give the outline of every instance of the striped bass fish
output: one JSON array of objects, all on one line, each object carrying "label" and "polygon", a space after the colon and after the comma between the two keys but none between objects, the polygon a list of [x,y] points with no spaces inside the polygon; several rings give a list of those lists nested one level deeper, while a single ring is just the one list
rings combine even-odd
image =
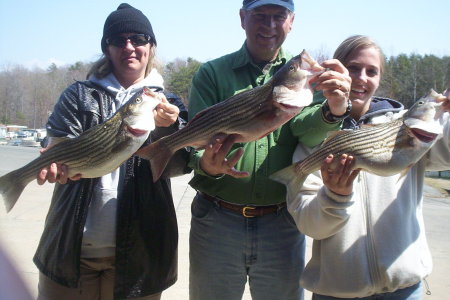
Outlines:
[{"label": "striped bass fish", "polygon": [[154,182],[160,177],[168,162],[175,152],[184,147],[191,146],[201,150],[212,142],[214,136],[221,135],[236,135],[236,142],[248,142],[257,140],[267,135],[288,121],[300,112],[302,108],[310,104],[313,97],[312,89],[309,84],[309,78],[325,70],[303,50],[301,54],[294,57],[289,61],[265,84],[237,94],[198,113],[184,128],[153,143],[141,149],[136,154],[151,161]]},{"label": "striped bass fish", "polygon": [[69,178],[80,173],[82,178],[91,178],[100,177],[112,172],[137,151],[147,139],[150,133],[155,127],[153,111],[160,101],[156,93],[147,88],[143,88],[142,92],[136,94],[130,99],[111,117],[103,123],[93,127],[74,138],[56,138],[56,143],[34,160],[22,167],[0,177],[0,193],[3,197],[7,212],[11,210],[20,196],[27,184],[36,178],[39,171],[54,162],[58,164],[66,164]]},{"label": "striped bass fish", "polygon": [[[331,153],[335,158],[345,154],[352,155],[355,159],[354,169],[360,169],[381,176],[389,176],[399,173],[405,174],[435,143],[443,135],[443,110],[441,106],[446,97],[432,90],[428,96],[419,100],[400,118],[386,123],[373,125],[363,125],[360,129],[352,130],[344,130],[333,132],[319,147],[303,160],[270,175],[271,179],[287,185],[288,195],[297,195],[308,175],[320,169],[325,158]],[[335,159],[331,166],[332,170],[339,161]]]}]

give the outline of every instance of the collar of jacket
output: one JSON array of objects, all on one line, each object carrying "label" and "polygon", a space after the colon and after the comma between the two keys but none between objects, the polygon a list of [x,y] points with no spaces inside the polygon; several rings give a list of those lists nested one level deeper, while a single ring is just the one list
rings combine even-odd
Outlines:
[{"label": "collar of jacket", "polygon": [[85,109],[100,115],[99,123],[105,122],[107,118],[109,118],[112,113],[112,104],[114,100],[114,95],[101,86],[88,80],[84,81],[78,81],[78,83],[82,88],[80,91],[80,99],[83,99],[82,104],[84,105]]},{"label": "collar of jacket", "polygon": [[354,129],[359,127],[360,125],[369,123],[374,117],[380,116],[388,113],[395,114],[400,112],[405,109],[403,104],[395,100],[389,98],[379,97],[373,97],[368,112],[365,114],[357,121],[350,117],[344,119],[343,128],[348,129]]}]

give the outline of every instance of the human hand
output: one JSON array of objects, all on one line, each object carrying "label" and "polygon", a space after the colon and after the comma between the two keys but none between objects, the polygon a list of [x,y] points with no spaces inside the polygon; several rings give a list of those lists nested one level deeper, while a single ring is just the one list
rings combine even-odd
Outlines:
[{"label": "human hand", "polygon": [[315,90],[322,90],[324,95],[326,98],[332,114],[336,116],[341,116],[346,112],[347,108],[351,84],[351,78],[349,75],[348,71],[338,59],[332,59],[323,62],[321,65],[329,70],[313,77],[310,81],[310,84],[317,83]]},{"label": "human hand", "polygon": [[445,111],[450,112],[450,88],[447,89],[442,93],[443,97],[441,97],[436,101],[442,102],[442,109]]},{"label": "human hand", "polygon": [[360,171],[359,169],[355,170],[353,169],[355,161],[354,157],[346,154],[342,154],[338,161],[333,163],[334,156],[330,153],[325,159],[321,167],[321,173],[324,185],[330,190],[335,193],[341,195],[351,195],[353,188],[353,182],[355,178],[356,178]]},{"label": "human hand", "polygon": [[200,160],[200,166],[203,171],[208,174],[212,176],[217,176],[223,174],[227,174],[236,178],[241,178],[249,176],[249,172],[243,172],[239,171],[234,168],[236,164],[245,151],[241,148],[239,149],[229,158],[226,157],[231,148],[235,142],[237,136],[231,135],[228,136],[224,135],[218,135],[213,138],[213,142],[207,145],[203,154]]},{"label": "human hand", "polygon": [[176,122],[180,111],[178,107],[174,105],[169,103],[165,96],[162,94],[160,94],[159,97],[161,101],[156,107],[154,111],[155,125],[159,127],[167,127],[171,125]]},{"label": "human hand", "polygon": [[[37,175],[37,183],[42,186],[47,180],[49,183],[53,183],[57,182],[61,184],[65,184],[69,178],[68,176],[68,168],[66,165],[54,163],[51,163],[48,167],[42,168]],[[47,147],[40,150],[41,154],[51,148],[55,144],[52,144],[50,138],[50,142]],[[69,179],[75,181],[81,179],[82,174],[76,174]]]}]

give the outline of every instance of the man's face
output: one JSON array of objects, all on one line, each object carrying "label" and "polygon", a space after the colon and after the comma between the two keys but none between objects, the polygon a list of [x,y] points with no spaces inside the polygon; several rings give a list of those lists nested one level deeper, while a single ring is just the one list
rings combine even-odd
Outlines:
[{"label": "man's face", "polygon": [[276,5],[264,5],[248,11],[240,9],[241,25],[244,30],[245,30],[247,39],[247,46],[253,58],[257,62],[274,60],[281,46],[285,40],[288,34],[291,30],[294,18],[294,13],[292,13],[286,8]]}]

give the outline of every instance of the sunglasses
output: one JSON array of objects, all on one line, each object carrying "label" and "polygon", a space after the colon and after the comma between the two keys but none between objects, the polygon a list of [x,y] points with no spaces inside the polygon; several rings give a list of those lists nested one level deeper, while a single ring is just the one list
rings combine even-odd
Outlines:
[{"label": "sunglasses", "polygon": [[151,38],[149,35],[141,34],[134,34],[136,35],[126,36],[114,36],[106,39],[106,44],[108,45],[112,45],[120,48],[124,48],[127,44],[128,40],[130,41],[134,48],[135,47],[142,46],[147,44],[147,43],[151,42]]}]

